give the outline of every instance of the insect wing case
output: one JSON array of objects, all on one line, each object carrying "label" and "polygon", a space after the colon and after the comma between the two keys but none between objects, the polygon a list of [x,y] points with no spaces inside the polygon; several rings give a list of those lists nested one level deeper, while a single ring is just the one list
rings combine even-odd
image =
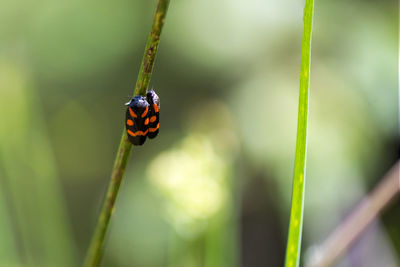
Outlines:
[{"label": "insect wing case", "polygon": [[126,129],[128,137],[130,141],[133,145],[143,145],[146,140],[149,131],[148,127],[149,123],[149,118],[148,118],[150,106],[145,97],[141,96],[135,96],[127,105],[128,107],[126,113]]},{"label": "insect wing case", "polygon": [[157,94],[152,90],[151,90],[146,93],[147,100],[150,106],[149,117],[149,128],[148,137],[152,139],[156,137],[158,135],[159,131],[159,118],[160,100]]}]

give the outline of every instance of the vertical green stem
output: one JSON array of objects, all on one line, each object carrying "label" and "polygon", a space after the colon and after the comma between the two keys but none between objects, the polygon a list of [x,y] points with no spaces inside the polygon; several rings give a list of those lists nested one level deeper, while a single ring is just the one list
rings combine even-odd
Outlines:
[{"label": "vertical green stem", "polygon": [[154,15],[152,28],[147,41],[144,54],[142,61],[141,67],[139,71],[138,77],[134,93],[134,95],[145,95],[149,84],[156,55],[158,48],[160,37],[161,31],[164,24],[167,10],[169,4],[169,0],[158,0],[155,15]]},{"label": "vertical green stem", "polygon": [[[124,129],[122,136],[112,172],[111,178],[107,192],[92,240],[86,256],[84,266],[89,267],[94,267],[99,265],[102,255],[104,240],[108,227],[111,216],[113,212],[116,199],[127,163],[132,145],[130,144]],[[169,0],[158,0],[156,10],[154,15],[152,27],[146,45],[145,50],[135,88],[134,95],[145,95],[147,89],[149,85],[150,80],[155,59],[160,38],[161,31],[164,23],[169,2]]]},{"label": "vertical green stem", "polygon": [[285,267],[299,266],[300,261],[301,239],[302,235],[303,213],[306,164],[307,140],[308,110],[309,89],[311,53],[312,19],[313,21],[313,0],[306,0],[304,12],[304,24],[302,44],[301,57],[300,85],[299,98],[298,121],[296,146],[295,163],[293,182],[292,200],[290,221],[287,248],[286,251]]}]

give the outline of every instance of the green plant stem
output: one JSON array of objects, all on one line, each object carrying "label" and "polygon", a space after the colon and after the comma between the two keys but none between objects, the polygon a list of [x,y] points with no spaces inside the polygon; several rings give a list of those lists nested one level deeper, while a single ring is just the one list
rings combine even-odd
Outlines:
[{"label": "green plant stem", "polygon": [[[99,266],[102,254],[104,241],[111,216],[113,212],[116,199],[125,170],[132,145],[129,141],[124,128],[114,165],[109,186],[107,192],[92,240],[86,256],[84,266],[89,267]],[[145,95],[149,84],[155,59],[160,38],[161,31],[164,23],[169,2],[169,0],[158,0],[151,30],[146,45],[145,50],[135,88],[134,95]]]},{"label": "green plant stem", "polygon": [[300,85],[299,96],[298,122],[296,146],[295,162],[293,182],[291,211],[288,238],[286,253],[285,267],[299,266],[300,260],[301,241],[303,217],[304,194],[306,171],[307,135],[308,121],[308,108],[310,71],[311,53],[312,19],[313,21],[313,0],[306,0],[304,12],[304,24],[302,44],[301,57]]}]

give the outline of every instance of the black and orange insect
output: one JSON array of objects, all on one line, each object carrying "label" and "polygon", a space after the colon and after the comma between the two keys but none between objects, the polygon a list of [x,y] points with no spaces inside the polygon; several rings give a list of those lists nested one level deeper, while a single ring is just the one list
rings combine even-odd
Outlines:
[{"label": "black and orange insect", "polygon": [[128,107],[126,113],[126,120],[125,122],[128,138],[133,145],[143,145],[147,137],[151,138],[151,139],[156,137],[159,131],[159,113],[160,103],[159,98],[156,93],[152,90],[147,92],[146,97],[140,96],[136,96],[132,98],[130,102],[126,103]]},{"label": "black and orange insect", "polygon": [[146,93],[147,100],[150,106],[149,117],[149,128],[148,137],[151,139],[155,138],[158,135],[159,131],[159,115],[160,101],[158,95],[152,90],[151,90]]}]

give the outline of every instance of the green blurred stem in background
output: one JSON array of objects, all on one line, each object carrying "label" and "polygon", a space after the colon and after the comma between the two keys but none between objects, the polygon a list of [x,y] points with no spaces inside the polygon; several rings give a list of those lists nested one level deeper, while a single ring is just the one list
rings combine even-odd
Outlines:
[{"label": "green blurred stem in background", "polygon": [[[125,130],[124,129],[113,169],[109,186],[107,192],[92,240],[86,256],[84,266],[90,267],[94,266],[98,266],[102,255],[104,240],[112,213],[114,208],[115,202],[127,163],[132,144],[128,140]],[[169,2],[169,0],[159,0],[156,9],[150,34],[149,35],[141,65],[134,93],[134,95],[145,95],[149,84],[155,59],[160,38],[161,31],[164,23]]]},{"label": "green blurred stem in background", "polygon": [[310,76],[311,48],[312,23],[313,19],[313,0],[306,0],[304,12],[304,24],[302,44],[301,57],[300,86],[299,97],[298,120],[296,147],[294,175],[293,180],[292,199],[290,219],[288,239],[286,254],[285,267],[299,266],[300,260],[301,241],[302,231],[303,217],[304,195],[306,167],[307,141],[308,113],[309,86]]}]

